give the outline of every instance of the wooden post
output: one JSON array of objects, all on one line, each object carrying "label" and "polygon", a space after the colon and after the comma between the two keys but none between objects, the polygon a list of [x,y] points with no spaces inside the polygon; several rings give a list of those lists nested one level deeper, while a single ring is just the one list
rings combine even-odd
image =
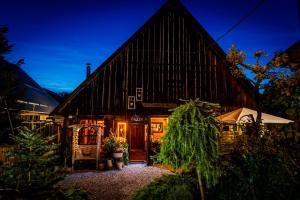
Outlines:
[{"label": "wooden post", "polygon": [[148,122],[147,126],[148,124],[147,131],[147,165],[151,164],[150,163],[150,156],[151,144],[151,140],[150,136],[151,132],[151,121],[149,116],[148,121]]},{"label": "wooden post", "polygon": [[[60,144],[61,136],[60,130],[60,126],[57,126],[57,143]],[[54,123],[53,127],[55,125]]]},{"label": "wooden post", "polygon": [[61,144],[60,151],[61,156],[64,158],[65,166],[65,167],[67,166],[68,152],[69,147],[67,146],[70,144],[67,144],[67,139],[66,139],[68,136],[68,119],[66,115],[65,115],[63,119],[63,124],[61,132],[60,143]]},{"label": "wooden post", "polygon": [[72,173],[74,169],[75,159],[75,152],[76,154],[75,149],[75,138],[76,140],[75,134],[79,134],[73,130],[76,128],[72,127],[72,133],[73,131],[72,140]]},{"label": "wooden post", "polygon": [[99,127],[97,127],[97,143],[96,158],[96,168],[97,170],[99,165],[98,164],[100,156],[101,148],[101,138],[103,134],[103,127],[101,126]]}]

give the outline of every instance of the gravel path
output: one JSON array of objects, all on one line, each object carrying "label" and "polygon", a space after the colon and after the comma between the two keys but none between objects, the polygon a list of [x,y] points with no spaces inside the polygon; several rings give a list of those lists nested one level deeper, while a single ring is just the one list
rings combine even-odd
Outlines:
[{"label": "gravel path", "polygon": [[147,185],[153,180],[165,174],[172,174],[170,171],[150,166],[149,167],[133,166],[135,165],[126,167],[121,170],[113,170],[101,172],[90,172],[76,173],[69,175],[62,181],[58,185],[63,188],[72,187],[70,186],[82,188],[86,190],[90,193],[90,199],[105,200],[130,200],[138,190]]}]

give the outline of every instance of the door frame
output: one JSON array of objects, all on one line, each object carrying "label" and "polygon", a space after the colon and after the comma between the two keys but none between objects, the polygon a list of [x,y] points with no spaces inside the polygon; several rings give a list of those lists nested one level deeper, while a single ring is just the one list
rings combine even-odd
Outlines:
[{"label": "door frame", "polygon": [[[126,135],[129,146],[128,152],[129,154],[129,161],[132,162],[144,162],[148,161],[147,156],[148,158],[148,135],[147,131],[148,127],[146,129],[147,124],[143,123],[133,122],[128,122],[127,137]],[[131,147],[131,128],[134,126],[142,126],[143,128],[144,133],[143,135],[144,141],[143,139],[144,145],[144,146],[143,150],[135,149],[132,150]],[[141,156],[143,153],[143,159],[138,159],[134,158],[133,152],[135,152]],[[136,154],[135,156],[137,156]]]}]

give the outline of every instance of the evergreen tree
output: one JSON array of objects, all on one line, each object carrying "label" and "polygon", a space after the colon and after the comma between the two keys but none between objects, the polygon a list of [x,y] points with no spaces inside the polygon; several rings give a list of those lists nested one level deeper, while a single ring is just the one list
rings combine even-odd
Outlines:
[{"label": "evergreen tree", "polygon": [[19,120],[17,120],[18,110],[14,109],[14,111],[10,108],[15,108],[16,101],[18,95],[20,95],[19,93],[17,94],[15,90],[19,82],[17,79],[15,70],[17,66],[6,61],[4,55],[11,51],[12,45],[8,41],[6,37],[8,30],[7,26],[0,26],[0,143],[9,143],[13,142],[9,138],[9,134],[14,134],[14,128],[19,125]]},{"label": "evergreen tree", "polygon": [[5,163],[0,167],[2,175],[0,177],[0,189],[7,191],[14,191],[14,193],[26,199],[42,199],[45,197],[50,197],[53,190],[53,185],[61,179],[61,174],[55,167],[58,161],[57,150],[58,145],[52,144],[54,137],[43,137],[38,132],[31,130],[26,127],[23,127],[18,129],[18,133],[13,138],[15,146],[12,150],[8,152],[9,163]]},{"label": "evergreen tree", "polygon": [[166,134],[163,138],[159,158],[165,164],[170,165],[176,169],[180,168],[190,170],[196,169],[200,191],[202,199],[204,199],[204,186],[202,182],[204,179],[205,184],[208,188],[217,183],[219,172],[217,168],[218,154],[218,142],[219,130],[217,121],[215,119],[215,110],[220,107],[216,104],[200,101],[197,98],[195,101],[191,100],[176,108],[169,118],[169,121]]}]

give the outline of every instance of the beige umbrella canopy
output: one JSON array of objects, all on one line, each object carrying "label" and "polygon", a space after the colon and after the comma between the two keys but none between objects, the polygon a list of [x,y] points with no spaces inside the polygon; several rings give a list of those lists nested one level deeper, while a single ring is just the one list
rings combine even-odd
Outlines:
[{"label": "beige umbrella canopy", "polygon": [[[257,115],[257,111],[251,109],[245,108],[240,108],[238,109],[233,111],[222,115],[216,118],[222,122],[234,124],[236,123],[240,123],[247,122],[249,119],[250,118],[246,116],[253,115],[254,120],[256,120]],[[265,113],[262,113],[262,122],[265,123],[270,123],[285,124],[293,122],[294,121],[290,120],[279,117]]]}]

